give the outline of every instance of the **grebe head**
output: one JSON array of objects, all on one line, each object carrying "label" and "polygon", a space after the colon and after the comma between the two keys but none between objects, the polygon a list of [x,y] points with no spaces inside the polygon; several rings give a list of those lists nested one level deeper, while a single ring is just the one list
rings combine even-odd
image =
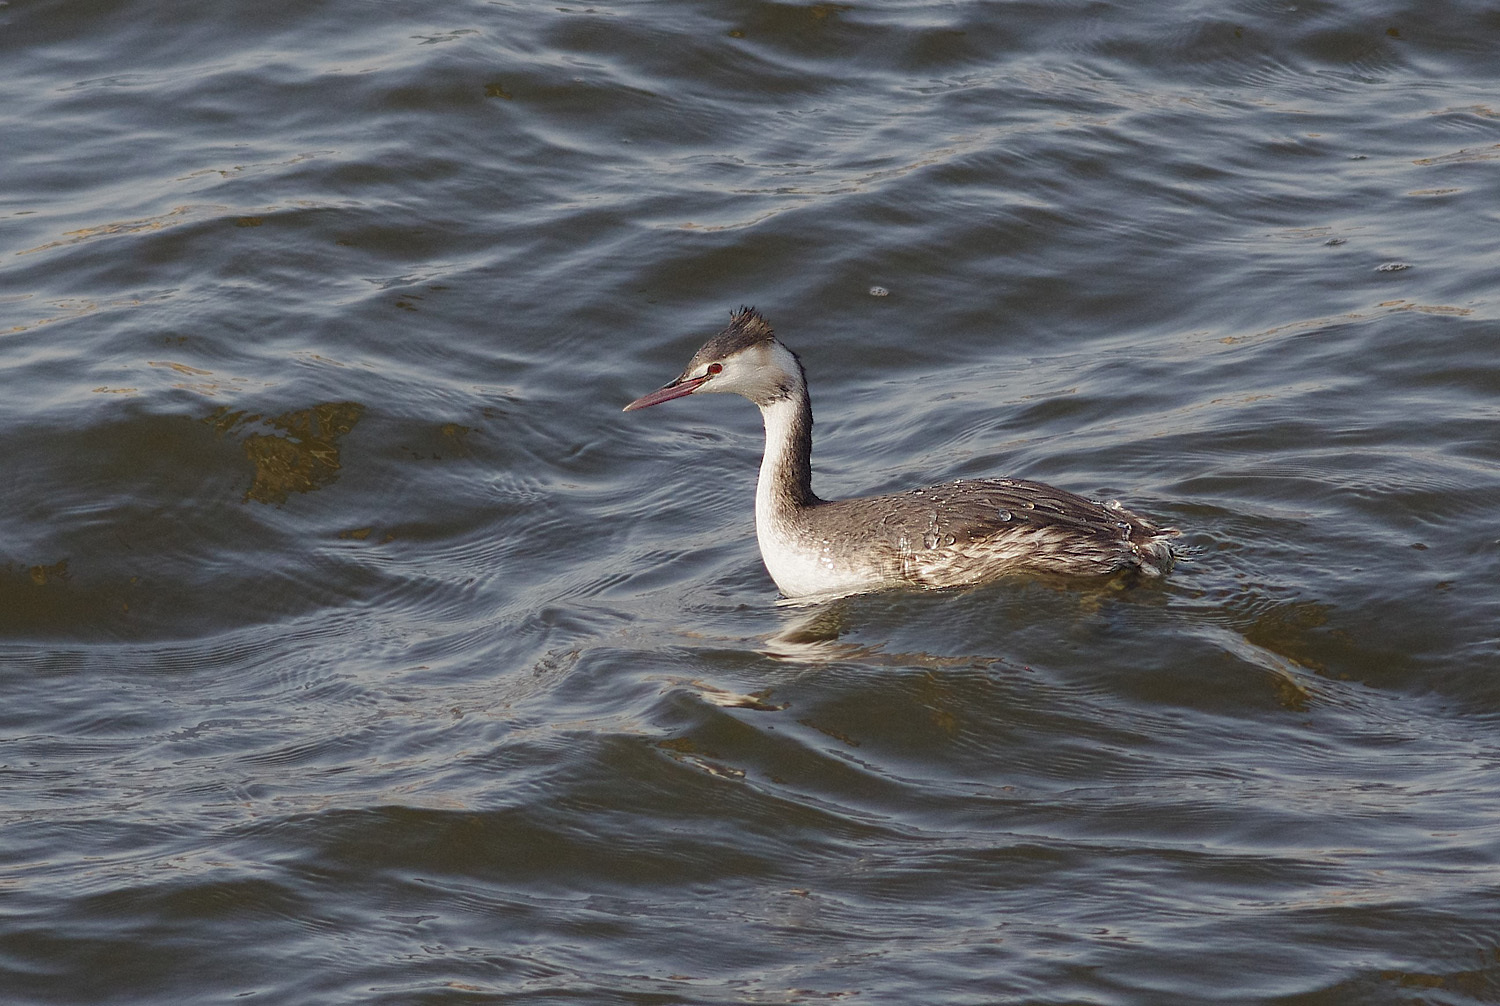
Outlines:
[{"label": "grebe head", "polygon": [[762,406],[789,397],[806,384],[797,356],[777,341],[769,324],[752,308],[743,308],[733,314],[729,326],[702,346],[679,376],[665,386],[626,405],[624,411],[637,410],[698,392],[737,393]]}]

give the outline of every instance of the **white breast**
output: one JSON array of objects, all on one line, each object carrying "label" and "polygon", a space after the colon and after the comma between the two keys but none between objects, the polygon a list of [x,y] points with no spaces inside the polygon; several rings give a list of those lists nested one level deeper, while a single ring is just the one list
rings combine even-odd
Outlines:
[{"label": "white breast", "polygon": [[868,571],[854,570],[836,561],[829,544],[805,540],[789,529],[778,527],[772,517],[757,506],[757,535],[764,564],[782,593],[788,597],[847,593],[870,588],[872,584]]}]

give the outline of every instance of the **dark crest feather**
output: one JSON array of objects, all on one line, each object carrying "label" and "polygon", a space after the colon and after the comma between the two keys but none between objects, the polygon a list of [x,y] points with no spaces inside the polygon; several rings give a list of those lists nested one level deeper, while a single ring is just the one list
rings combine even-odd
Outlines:
[{"label": "dark crest feather", "polygon": [[732,312],[730,324],[723,330],[705,343],[695,356],[695,363],[727,358],[752,346],[773,341],[774,333],[768,322],[752,307],[742,307],[736,312]]}]

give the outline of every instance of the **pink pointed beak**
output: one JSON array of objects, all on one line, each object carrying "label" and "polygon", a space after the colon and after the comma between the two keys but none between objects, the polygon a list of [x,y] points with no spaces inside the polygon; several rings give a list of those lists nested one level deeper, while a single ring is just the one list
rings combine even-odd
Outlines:
[{"label": "pink pointed beak", "polygon": [[657,390],[647,394],[627,404],[622,411],[632,411],[655,405],[691,394],[709,379],[707,375],[701,377],[684,380],[678,379]]}]

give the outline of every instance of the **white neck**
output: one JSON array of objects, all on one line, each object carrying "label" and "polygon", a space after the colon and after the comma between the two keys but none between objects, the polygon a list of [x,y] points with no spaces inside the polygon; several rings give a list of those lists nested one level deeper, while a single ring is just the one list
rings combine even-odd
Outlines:
[{"label": "white neck", "polygon": [[798,498],[799,471],[808,465],[808,459],[797,455],[802,451],[797,429],[804,405],[793,397],[787,397],[760,407],[765,429],[765,450],[758,478],[756,496],[756,520],[764,541],[764,529],[770,524],[786,520],[792,510],[809,501]]},{"label": "white neck", "polygon": [[757,537],[763,561],[782,592],[792,597],[822,591],[827,574],[819,543],[808,539],[805,511],[821,502],[810,490],[811,409],[804,388],[798,387],[795,393],[760,406],[765,426],[766,444],[756,490],[756,519]]}]

